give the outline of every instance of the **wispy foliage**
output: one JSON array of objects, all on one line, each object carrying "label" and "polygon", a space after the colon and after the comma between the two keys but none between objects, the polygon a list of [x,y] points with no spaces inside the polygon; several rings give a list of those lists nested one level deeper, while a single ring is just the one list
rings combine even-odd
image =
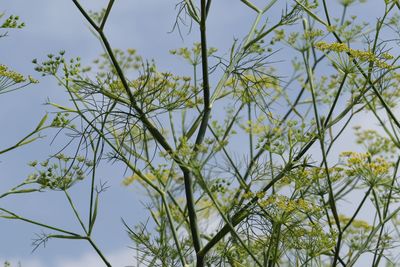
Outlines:
[{"label": "wispy foliage", "polygon": [[[212,0],[182,1],[177,4],[176,30],[185,25],[199,28],[199,42],[190,47],[170,50],[192,73],[191,77],[176,74],[171,70],[160,70],[155,61],[143,59],[133,48],[123,52],[111,46],[103,29],[113,8],[113,0],[100,12],[89,12],[76,0],[74,4],[90,25],[104,47],[104,54],[90,66],[82,66],[79,58],[70,58],[62,51],[56,55],[50,54],[43,60],[34,60],[38,73],[53,77],[68,95],[71,104],[64,106],[50,102],[58,113],[47,127],[60,130],[76,141],[76,155],[57,154],[40,164],[32,162],[35,171],[20,185],[0,197],[21,193],[51,191],[63,191],[82,229],[81,233],[72,232],[18,215],[2,207],[3,218],[21,220],[41,226],[55,233],[42,235],[35,244],[40,245],[52,238],[87,240],[108,267],[112,265],[94,242],[91,234],[96,221],[101,194],[106,188],[104,184],[98,185],[97,168],[107,160],[124,164],[127,174],[122,182],[124,186],[141,188],[145,193],[149,219],[134,227],[127,221],[122,222],[132,240],[137,262],[149,266],[353,266],[367,256],[372,257],[372,266],[397,264],[399,193],[398,175],[400,142],[399,137],[400,124],[394,112],[399,102],[398,56],[393,48],[399,41],[397,1],[381,1],[382,13],[373,15],[379,20],[364,22],[351,12],[353,6],[362,5],[366,1],[283,1],[270,1],[263,6],[259,3],[242,0],[243,9],[254,13],[255,19],[244,38],[233,40],[230,51],[221,51],[208,45],[208,19],[213,9]],[[338,145],[355,118],[363,114],[379,123],[380,131],[356,127],[354,133],[361,152],[348,151]],[[68,190],[83,179],[90,179],[89,221],[83,221]]]}]

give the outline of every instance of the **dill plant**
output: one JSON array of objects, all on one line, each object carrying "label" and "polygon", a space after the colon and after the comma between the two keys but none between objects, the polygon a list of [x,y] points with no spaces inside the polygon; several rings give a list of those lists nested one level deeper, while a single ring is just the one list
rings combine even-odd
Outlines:
[{"label": "dill plant", "polygon": [[[56,128],[81,140],[75,156],[60,154],[42,162],[30,162],[35,172],[10,193],[59,191],[65,195],[82,229],[80,234],[29,219],[1,207],[4,218],[21,220],[44,227],[54,232],[40,237],[34,245],[38,246],[53,238],[87,240],[107,267],[112,265],[91,236],[99,210],[98,203],[105,186],[97,187],[96,169],[106,159],[122,163],[129,173],[121,182],[128,187],[140,187],[147,195],[149,216],[153,223],[151,227],[145,223],[133,227],[128,221],[122,221],[134,244],[136,260],[139,265],[149,266],[350,266],[367,261],[370,266],[397,266],[396,248],[399,240],[398,198],[399,136],[400,124],[394,112],[400,98],[397,47],[399,38],[399,1],[381,1],[382,11],[375,22],[364,22],[358,19],[352,7],[368,3],[352,0],[333,1],[305,0],[256,2],[241,0],[244,8],[253,12],[255,20],[243,40],[235,40],[229,51],[219,51],[207,44],[207,17],[213,15],[212,0],[186,0],[179,2],[176,29],[180,30],[185,17],[199,30],[198,42],[190,48],[179,48],[170,51],[193,71],[191,77],[160,70],[154,61],[146,61],[133,49],[122,51],[112,47],[104,30],[114,4],[113,0],[100,12],[88,12],[79,1],[73,0],[74,4],[104,46],[105,53],[90,67],[81,66],[80,58],[68,58],[64,51],[41,60],[34,60],[35,69],[44,76],[52,76],[70,97],[70,106],[48,103],[59,111],[47,127]],[[355,127],[354,133],[362,152],[351,152],[336,145],[359,114],[366,114],[379,124],[380,131]],[[89,221],[83,221],[68,190],[83,179],[90,179]],[[283,54],[289,57],[284,68],[274,61]],[[216,114],[216,107],[225,106],[224,114]],[[281,15],[277,19],[270,14],[278,10]],[[77,156],[84,149],[84,156]]]}]

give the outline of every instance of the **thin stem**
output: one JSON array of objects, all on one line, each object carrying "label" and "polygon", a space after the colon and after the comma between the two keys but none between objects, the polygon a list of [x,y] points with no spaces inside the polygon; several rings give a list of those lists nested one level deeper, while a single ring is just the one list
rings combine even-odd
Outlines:
[{"label": "thin stem", "polygon": [[367,191],[367,193],[366,191],[362,200],[359,204],[356,210],[350,219],[347,223],[343,228],[340,234],[343,234],[346,230],[347,228],[351,226],[352,223],[360,211],[361,209],[368,197],[373,188],[373,185],[371,185]]},{"label": "thin stem", "polygon": [[105,13],[102,21],[100,26],[100,30],[103,30],[108,18],[114,3],[114,0],[110,0]]},{"label": "thin stem", "polygon": [[40,136],[34,137],[32,137],[32,136],[45,129],[50,128],[50,126],[44,126],[46,127],[41,127],[36,129],[24,137],[15,144],[5,149],[1,150],[0,151],[0,155],[5,153],[22,146],[30,143],[40,138]]},{"label": "thin stem", "polygon": [[179,242],[178,235],[175,228],[168,203],[166,199],[165,194],[161,194],[162,201],[163,201],[166,212],[170,227],[173,237],[175,244],[176,245],[180,260],[182,264],[182,266],[186,266],[186,264],[183,253],[182,254],[182,249]]},{"label": "thin stem", "polygon": [[16,219],[30,223],[45,228],[63,233],[74,237],[80,238],[84,239],[82,238],[85,238],[80,235],[70,231],[64,230],[60,228],[52,226],[36,221],[23,217],[20,216],[6,209],[2,208],[0,208],[0,211],[2,211],[10,215],[11,215],[10,219]]},{"label": "thin stem", "polygon": [[342,90],[344,87],[345,82],[347,77],[348,77],[348,73],[345,73],[343,78],[342,79],[337,93],[336,94],[335,98],[327,116],[323,125],[324,128],[326,128],[336,106],[338,100],[341,94]]},{"label": "thin stem", "polygon": [[97,246],[94,242],[90,237],[87,237],[84,239],[88,240],[88,241],[100,257],[106,265],[108,267],[112,267],[112,266],[108,261],[102,252]]},{"label": "thin stem", "polygon": [[203,87],[203,95],[204,107],[203,116],[198,133],[195,144],[197,146],[201,145],[206,133],[209,116],[211,111],[210,94],[209,76],[208,69],[208,50],[207,46],[206,17],[206,0],[201,0],[201,20],[200,24],[201,44],[201,57],[202,65]]},{"label": "thin stem", "polygon": [[[314,88],[313,79],[313,73],[309,65],[308,58],[304,53],[303,57],[307,71],[307,72],[312,99],[314,112],[314,117],[316,122],[318,133],[318,137],[321,149],[324,167],[328,184],[329,192],[329,204],[332,211],[335,222],[339,232],[341,232],[341,227],[334,196],[333,191],[326,155],[324,140],[324,132],[320,124],[321,124],[319,116],[318,108]],[[337,244],[336,245],[335,254],[333,262],[333,266],[335,266],[339,256],[340,245],[341,235],[339,235]],[[337,99],[340,91],[338,91],[336,99]],[[333,111],[334,105],[331,110]]]},{"label": "thin stem", "polygon": [[98,26],[93,20],[90,16],[84,9],[78,1],[79,0],[73,0],[73,2],[80,12],[85,18],[89,23],[96,31],[100,31],[101,30]]},{"label": "thin stem", "polygon": [[249,127],[249,132],[248,137],[249,135],[249,152],[250,158],[253,158],[253,125],[251,113],[251,104],[249,103],[247,104],[248,112],[248,121],[250,122]]},{"label": "thin stem", "polygon": [[85,233],[88,234],[88,233],[84,224],[80,217],[80,216],[76,209],[71,197],[70,196],[69,194],[65,189],[64,192],[73,211],[75,216],[80,224]]},{"label": "thin stem", "polygon": [[260,9],[255,5],[249,1],[247,0],[240,0],[240,1],[253,10],[258,14],[259,14],[263,11]]}]

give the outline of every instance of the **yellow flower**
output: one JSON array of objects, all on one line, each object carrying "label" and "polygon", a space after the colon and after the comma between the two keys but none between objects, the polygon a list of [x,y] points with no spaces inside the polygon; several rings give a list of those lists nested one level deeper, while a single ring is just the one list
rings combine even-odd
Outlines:
[{"label": "yellow flower", "polygon": [[138,176],[135,174],[132,175],[127,177],[123,179],[122,183],[124,186],[128,186],[132,184],[134,181],[138,179]]},{"label": "yellow flower", "polygon": [[346,44],[342,43],[337,43],[337,42],[329,44],[325,42],[319,42],[315,44],[315,48],[316,48],[322,51],[331,51],[339,53],[346,52],[350,57],[350,59],[357,59],[363,62],[371,62],[375,63],[376,67],[384,69],[389,69],[393,67],[383,60],[388,60],[393,59],[393,56],[386,52],[381,55],[382,60],[372,53],[373,52],[349,48]]},{"label": "yellow flower", "polygon": [[26,80],[23,75],[13,71],[9,70],[7,66],[3,65],[0,65],[0,77],[5,77],[10,79],[15,83],[20,83],[25,81]]}]

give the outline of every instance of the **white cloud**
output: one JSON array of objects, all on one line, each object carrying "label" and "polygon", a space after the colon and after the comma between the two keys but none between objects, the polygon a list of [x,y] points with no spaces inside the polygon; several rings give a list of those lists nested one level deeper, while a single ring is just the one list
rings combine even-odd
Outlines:
[{"label": "white cloud", "polygon": [[4,262],[8,261],[11,265],[13,267],[20,267],[18,266],[25,267],[45,267],[45,266],[41,261],[34,259],[28,261],[24,261],[13,259],[6,259],[0,258],[0,266],[2,267]]},{"label": "white cloud", "polygon": [[[56,263],[56,267],[101,267],[105,265],[97,254],[93,253],[87,253],[76,259],[67,258],[65,259],[61,259]],[[135,264],[134,259],[134,251],[131,249],[126,248],[119,250],[115,251],[106,256],[110,263],[114,266],[132,266]]]},{"label": "white cloud", "polygon": [[[61,258],[55,261],[55,263],[50,267],[101,267],[105,266],[100,257],[94,252],[82,254],[80,257],[74,258]],[[135,253],[132,249],[124,248],[105,255],[107,259],[111,264],[111,265],[116,267],[135,266],[136,261],[134,257]],[[49,265],[35,259],[25,260],[22,259],[18,260],[13,259],[9,259],[8,262],[10,262],[12,267],[18,267],[20,262],[22,267],[49,267]],[[1,257],[0,257],[0,267],[6,261]]]}]

